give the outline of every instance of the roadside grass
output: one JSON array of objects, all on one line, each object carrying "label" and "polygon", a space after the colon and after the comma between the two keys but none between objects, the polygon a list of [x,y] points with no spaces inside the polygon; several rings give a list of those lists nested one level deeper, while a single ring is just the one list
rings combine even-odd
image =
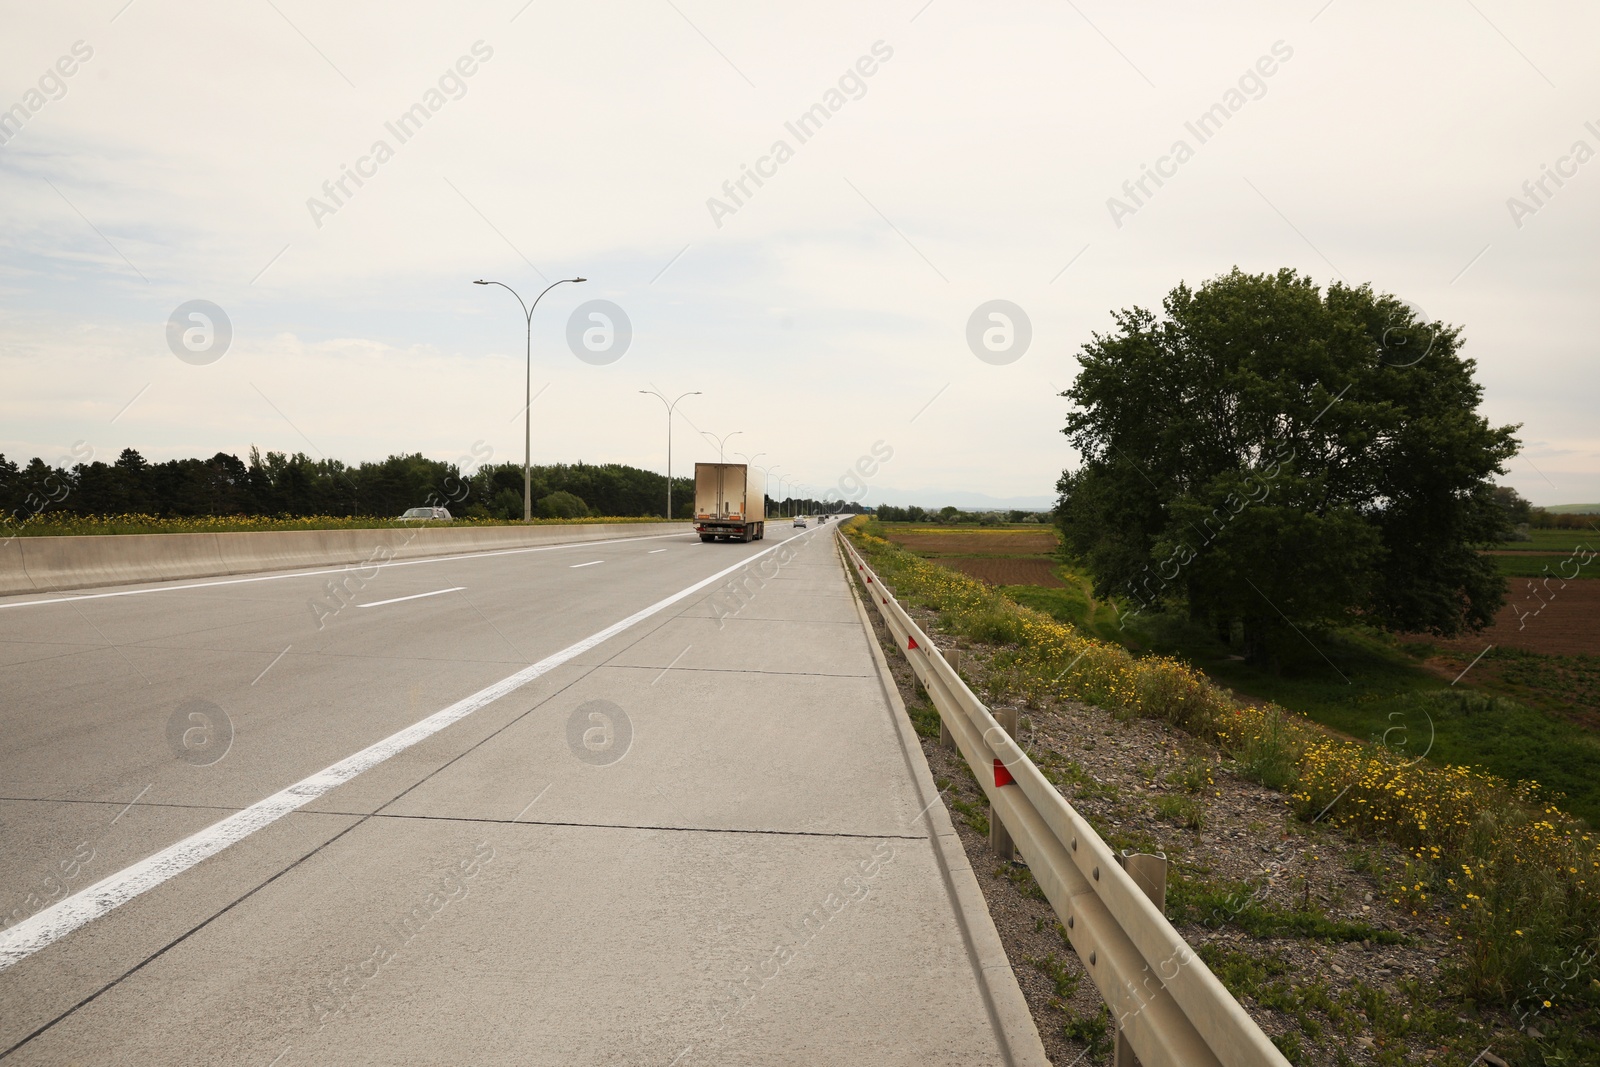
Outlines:
[{"label": "roadside grass", "polygon": [[1578,716],[1600,723],[1600,655],[1557,655],[1533,653],[1513,648],[1495,647],[1484,656],[1475,670],[1477,687],[1496,694],[1522,700],[1550,714],[1560,716]]},{"label": "roadside grass", "polygon": [[1596,516],[1594,526],[1591,530],[1579,529],[1535,529],[1529,531],[1530,540],[1499,542],[1489,546],[1492,550],[1537,553],[1571,553],[1575,546],[1587,542],[1592,548],[1600,539],[1600,516]]},{"label": "roadside grass", "polygon": [[1127,644],[1129,635],[1119,627],[1117,610],[1110,602],[1096,600],[1092,593],[1092,581],[1063,566],[1057,566],[1056,574],[1065,584],[1066,588],[1047,588],[1035,586],[1002,586],[999,591],[1016,602],[1051,616],[1101,640]]},{"label": "roadside grass", "polygon": [[[1492,556],[1499,574],[1509,578],[1548,578],[1553,581],[1572,580],[1590,580],[1600,578],[1600,562],[1592,561],[1586,565],[1582,564],[1582,556],[1575,558],[1570,551],[1559,554],[1523,553]],[[1589,542],[1593,545],[1600,545],[1600,537]]]},{"label": "roadside grass", "polygon": [[[1172,613],[1147,613],[1123,627],[1113,604],[1094,599],[1091,579],[1066,562],[1054,569],[1066,587],[1003,586],[998,589],[1009,600],[1040,611],[1090,637],[1122,645],[1137,654],[1152,652],[1190,663],[1239,698],[1281,705],[1356,740],[1376,743],[1407,759],[1428,756],[1438,762],[1481,767],[1509,781],[1536,780],[1571,813],[1600,827],[1600,735],[1575,720],[1587,713],[1600,721],[1600,657],[1546,655],[1496,647],[1488,652],[1474,677],[1454,683],[1423,668],[1418,661],[1438,652],[1428,643],[1402,643],[1379,631],[1359,628],[1308,632],[1284,645],[1272,670],[1249,665],[1211,631]],[[1535,547],[1575,543],[1576,531],[1532,530]],[[891,536],[903,529],[922,530],[915,524],[882,524]]]},{"label": "roadside grass", "polygon": [[1167,906],[1168,918],[1174,922],[1190,922],[1211,928],[1232,925],[1258,939],[1292,937],[1334,943],[1367,941],[1382,944],[1403,944],[1407,940],[1402,934],[1363,923],[1331,919],[1314,903],[1300,909],[1286,909],[1267,904],[1258,898],[1257,887],[1245,884],[1221,884],[1185,875],[1180,869],[1169,874]]},{"label": "roadside grass", "polygon": [[[1417,662],[1431,646],[1404,646],[1379,633],[1357,629],[1307,632],[1303,641],[1285,648],[1275,671],[1247,665],[1212,634],[1170,614],[1141,618],[1132,645],[1190,662],[1238,696],[1281,705],[1352,738],[1377,744],[1406,760],[1426,756],[1437,762],[1481,767],[1509,781],[1534,780],[1562,799],[1564,809],[1600,827],[1600,735],[1578,724],[1554,704],[1552,697],[1575,695],[1568,681],[1600,699],[1600,657],[1555,657],[1495,648],[1484,657],[1515,666],[1495,693],[1463,681],[1455,683],[1423,669]],[[1563,681],[1551,674],[1552,660],[1566,660]]]},{"label": "roadside grass", "polygon": [[1549,578],[1553,580],[1593,579],[1600,578],[1600,563],[1595,562],[1594,553],[1600,546],[1600,522],[1589,529],[1531,530],[1529,541],[1513,541],[1494,544],[1490,548],[1496,553],[1493,557],[1498,573],[1509,578]]},{"label": "roadside grass", "polygon": [[[1362,980],[1335,995],[1324,981],[1299,974],[1283,953],[1251,954],[1208,944],[1197,951],[1199,956],[1234,996],[1249,997],[1264,1008],[1292,1017],[1306,1038],[1322,1047],[1347,1042],[1369,1024],[1374,1034],[1372,1053],[1380,1065],[1413,1063],[1409,1053],[1425,1047],[1459,1055],[1463,1063],[1471,1054],[1476,1029],[1438,1002],[1437,992],[1414,981],[1398,983],[1397,996]],[[1291,1063],[1303,1063],[1300,1035],[1292,1033],[1273,1040]],[[1348,1055],[1339,1055],[1338,1063],[1354,1063]],[[1513,1051],[1503,1044],[1496,1046],[1501,1053]],[[1473,1062],[1481,1062],[1481,1051]]]},{"label": "roadside grass", "polygon": [[[1421,703],[1406,720],[1407,739],[1354,740],[1336,736],[1274,703],[1241,703],[1191,664],[1158,652],[1137,656],[1120,644],[1094,639],[1077,628],[1011,600],[983,583],[917,557],[877,536],[872,524],[857,520],[845,531],[904,602],[937,612],[939,629],[993,646],[990,683],[1030,704],[1066,698],[1094,704],[1117,714],[1166,721],[1216,745],[1239,774],[1290,794],[1292,812],[1303,821],[1319,820],[1352,836],[1388,840],[1409,852],[1417,873],[1394,896],[1402,903],[1433,893],[1432,906],[1446,908],[1461,946],[1449,978],[1453,995],[1507,1009],[1540,1012],[1543,1032],[1572,1027],[1580,1036],[1600,1030],[1600,987],[1593,965],[1600,942],[1600,845],[1584,824],[1556,805],[1536,781],[1513,782],[1475,767],[1442,765],[1439,750],[1422,759],[1415,746],[1418,710],[1472,726],[1512,712],[1500,705],[1465,702],[1410,672],[1401,654],[1369,639],[1338,650],[1348,665],[1373,663],[1372,673],[1405,679],[1400,698]],[[1315,911],[1303,919],[1261,918],[1304,934],[1344,935],[1345,928],[1318,928]],[[1587,952],[1560,993],[1546,996],[1551,974],[1562,973]],[[1312,683],[1286,672],[1302,694],[1316,697],[1329,680]],[[1382,699],[1381,686],[1371,682],[1364,692]],[[1249,679],[1257,685],[1276,684],[1271,677]],[[1358,722],[1370,738],[1371,717]]]},{"label": "roadside grass", "polygon": [[220,516],[162,517],[135,513],[129,514],[84,516],[48,512],[33,515],[21,522],[0,524],[0,536],[64,536],[183,533],[412,528],[421,526],[451,528],[534,525],[567,525],[659,522],[664,520],[651,517],[593,517],[577,519],[533,519],[528,524],[521,521],[459,517],[449,521],[400,522],[391,517],[361,516]]}]

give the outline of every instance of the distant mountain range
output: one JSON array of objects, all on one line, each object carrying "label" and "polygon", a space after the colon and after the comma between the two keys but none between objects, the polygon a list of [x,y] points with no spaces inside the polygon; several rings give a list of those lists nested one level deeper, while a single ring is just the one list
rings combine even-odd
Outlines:
[{"label": "distant mountain range", "polygon": [[1600,503],[1595,504],[1569,504],[1549,506],[1543,508],[1546,512],[1556,514],[1600,514]]}]

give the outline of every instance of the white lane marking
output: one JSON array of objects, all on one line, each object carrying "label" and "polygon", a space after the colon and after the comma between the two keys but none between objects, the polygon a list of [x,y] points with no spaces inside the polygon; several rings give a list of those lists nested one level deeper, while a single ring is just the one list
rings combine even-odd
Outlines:
[{"label": "white lane marking", "polygon": [[8,968],[72,932],[326,794],[370,769],[683,599],[724,579],[756,558],[781,547],[781,543],[719,571],[511,675],[206,828],[67,897],[0,932],[0,971]]},{"label": "white lane marking", "polygon": [[434,596],[456,591],[462,591],[467,587],[451,587],[448,588],[425,593],[354,605],[359,608],[368,608]]},{"label": "white lane marking", "polygon": [[649,550],[646,554],[654,554],[668,551],[665,549],[657,549],[655,550]]},{"label": "white lane marking", "polygon": [[576,569],[601,564],[605,562],[604,560],[598,560],[569,566],[569,569]]},{"label": "white lane marking", "polygon": [[499,550],[380,563],[368,562],[353,563],[334,568],[303,570],[277,574],[175,585],[165,585],[152,588],[65,596],[41,600],[0,603],[0,610],[13,608],[174,591],[344,573],[349,571],[420,565],[553,550],[684,536],[678,533],[593,541],[582,541],[517,549]]}]

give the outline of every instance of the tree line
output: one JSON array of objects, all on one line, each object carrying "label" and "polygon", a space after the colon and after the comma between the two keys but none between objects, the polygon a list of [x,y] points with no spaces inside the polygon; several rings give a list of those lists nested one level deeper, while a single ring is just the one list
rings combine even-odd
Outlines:
[{"label": "tree line", "polygon": [[990,526],[1004,524],[1037,523],[1050,522],[1050,513],[1017,509],[982,511],[964,511],[950,504],[938,510],[930,510],[914,505],[903,507],[891,505],[878,505],[873,512],[880,521],[891,522],[938,522],[946,524],[973,524]]},{"label": "tree line", "polygon": [[[252,446],[247,462],[222,451],[207,459],[193,458],[150,463],[135,448],[124,449],[112,464],[98,460],[53,466],[36,457],[23,466],[0,454],[0,514],[9,524],[51,512],[84,515],[146,514],[161,517],[251,515],[395,517],[411,506],[444,505],[456,516],[513,519],[522,518],[523,467],[514,463],[466,465],[430,459],[419,453],[350,465],[336,459],[312,459],[303,453],[261,452]],[[662,516],[666,506],[666,476],[622,464],[576,463],[533,466],[532,495],[544,517]],[[692,478],[673,478],[673,508],[676,518],[690,518],[693,494]]]}]

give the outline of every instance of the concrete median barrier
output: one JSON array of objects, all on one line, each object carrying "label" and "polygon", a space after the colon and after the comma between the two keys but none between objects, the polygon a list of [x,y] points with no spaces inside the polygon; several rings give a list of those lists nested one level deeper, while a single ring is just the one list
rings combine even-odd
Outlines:
[{"label": "concrete median barrier", "polygon": [[397,527],[355,530],[324,530],[41,537],[19,537],[0,543],[0,595],[191,579],[520,548],[692,531],[689,522],[657,522],[537,526],[465,527]]}]

